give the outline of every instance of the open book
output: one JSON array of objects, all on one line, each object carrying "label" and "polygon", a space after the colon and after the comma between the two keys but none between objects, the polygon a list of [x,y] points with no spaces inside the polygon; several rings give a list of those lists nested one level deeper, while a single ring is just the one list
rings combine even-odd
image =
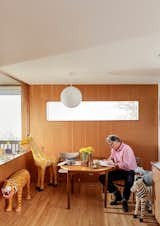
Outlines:
[{"label": "open book", "polygon": [[99,160],[99,165],[102,166],[114,166],[114,164],[112,160]]}]

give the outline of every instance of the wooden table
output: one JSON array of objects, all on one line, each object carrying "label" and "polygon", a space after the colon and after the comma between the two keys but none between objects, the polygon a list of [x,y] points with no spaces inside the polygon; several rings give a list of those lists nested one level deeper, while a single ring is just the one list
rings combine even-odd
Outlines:
[{"label": "wooden table", "polygon": [[96,169],[91,168],[86,166],[68,165],[64,165],[60,168],[67,170],[67,209],[70,209],[70,198],[71,188],[70,183],[71,185],[71,179],[72,175],[79,174],[84,174],[88,173],[97,174],[103,174],[105,175],[104,196],[104,208],[108,207],[107,206],[107,191],[108,177],[108,172],[113,170],[114,168],[113,166],[105,167],[100,167]]}]

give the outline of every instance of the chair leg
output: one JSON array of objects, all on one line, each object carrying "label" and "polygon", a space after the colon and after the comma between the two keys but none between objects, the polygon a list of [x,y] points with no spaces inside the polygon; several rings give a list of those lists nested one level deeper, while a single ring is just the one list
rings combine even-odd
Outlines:
[{"label": "chair leg", "polygon": [[57,167],[55,163],[51,166],[53,167],[53,172],[54,176],[53,174],[54,178],[54,184],[56,187],[57,183]]},{"label": "chair leg", "polygon": [[105,186],[103,184],[103,190],[102,188],[103,192],[103,194],[105,190]]},{"label": "chair leg", "polygon": [[44,179],[46,168],[41,168],[41,178],[40,189],[43,190],[44,190]]},{"label": "chair leg", "polygon": [[53,185],[53,169],[52,165],[50,166],[49,167],[49,171],[50,175],[49,184]]},{"label": "chair leg", "polygon": [[38,178],[36,187],[39,188],[40,188],[41,175],[41,171],[40,167],[37,167],[38,171]]}]

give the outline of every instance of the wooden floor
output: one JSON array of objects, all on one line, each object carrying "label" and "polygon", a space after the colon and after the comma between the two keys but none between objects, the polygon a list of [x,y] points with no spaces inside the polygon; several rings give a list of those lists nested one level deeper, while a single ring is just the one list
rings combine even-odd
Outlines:
[{"label": "wooden floor", "polygon": [[102,198],[100,194],[100,187],[96,184],[82,184],[79,189],[78,183],[75,187],[75,191],[71,198],[71,209],[69,210],[66,209],[66,195],[65,186],[61,185],[56,188],[50,187],[46,185],[45,191],[41,192],[36,192],[32,184],[32,200],[27,200],[23,199],[22,208],[22,213],[17,213],[14,211],[9,213],[4,211],[4,200],[0,198],[0,226],[140,226],[151,226],[157,225],[155,220],[150,213],[144,218],[144,223],[140,223],[138,219],[133,219],[132,215],[133,213],[133,206],[130,205],[130,212],[125,215],[121,209],[121,206],[117,206],[115,208],[108,206],[107,210],[103,208],[103,202]]}]

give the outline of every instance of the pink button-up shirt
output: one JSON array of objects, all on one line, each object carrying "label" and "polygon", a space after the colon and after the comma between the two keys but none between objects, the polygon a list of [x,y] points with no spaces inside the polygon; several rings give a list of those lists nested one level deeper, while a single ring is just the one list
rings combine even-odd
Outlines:
[{"label": "pink button-up shirt", "polygon": [[134,170],[137,168],[137,165],[134,153],[132,149],[129,145],[122,143],[121,143],[120,147],[117,149],[116,150],[112,148],[111,150],[111,154],[110,158],[116,163],[117,163],[117,164],[119,168],[127,171]]}]

